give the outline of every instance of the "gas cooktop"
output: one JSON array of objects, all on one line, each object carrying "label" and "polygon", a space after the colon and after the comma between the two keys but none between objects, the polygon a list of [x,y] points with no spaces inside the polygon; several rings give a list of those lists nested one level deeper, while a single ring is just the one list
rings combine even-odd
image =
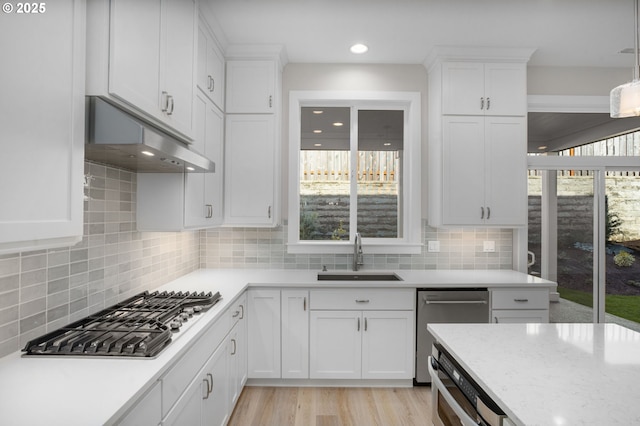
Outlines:
[{"label": "gas cooktop", "polygon": [[145,291],[108,308],[28,342],[23,350],[23,356],[58,356],[62,355],[149,358],[157,356],[172,340],[183,324],[215,305],[221,298],[220,293],[152,292]]}]

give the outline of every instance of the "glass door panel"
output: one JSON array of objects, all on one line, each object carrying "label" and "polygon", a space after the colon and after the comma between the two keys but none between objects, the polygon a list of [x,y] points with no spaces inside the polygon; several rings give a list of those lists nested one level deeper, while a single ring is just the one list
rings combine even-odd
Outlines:
[{"label": "glass door panel", "polygon": [[605,263],[606,267],[605,282],[605,322],[613,322],[640,331],[640,205],[638,201],[638,194],[640,190],[640,177],[637,172],[607,172],[605,179],[605,200],[606,222],[605,234],[606,242]]},{"label": "glass door panel", "polygon": [[551,170],[549,171],[531,171],[529,178],[529,242],[530,260],[529,273],[558,282],[558,303],[550,303],[550,322],[593,322],[594,254],[594,172],[586,170]]}]

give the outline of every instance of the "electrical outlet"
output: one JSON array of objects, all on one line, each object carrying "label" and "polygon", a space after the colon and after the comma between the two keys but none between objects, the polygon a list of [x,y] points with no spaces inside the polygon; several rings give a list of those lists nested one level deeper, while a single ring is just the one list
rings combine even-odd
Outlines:
[{"label": "electrical outlet", "polygon": [[428,241],[428,252],[440,252],[440,242],[436,240],[432,241]]},{"label": "electrical outlet", "polygon": [[483,244],[483,251],[486,252],[495,252],[495,241],[484,241]]}]

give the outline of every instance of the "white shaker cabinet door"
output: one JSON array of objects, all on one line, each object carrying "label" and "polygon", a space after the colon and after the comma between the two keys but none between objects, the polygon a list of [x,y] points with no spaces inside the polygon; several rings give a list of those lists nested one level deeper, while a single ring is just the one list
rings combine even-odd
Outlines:
[{"label": "white shaker cabinet door", "polygon": [[442,216],[444,225],[478,225],[483,223],[482,209],[485,205],[484,120],[481,116],[447,116],[443,120],[442,193]]},{"label": "white shaker cabinet door", "polygon": [[118,0],[111,2],[109,58],[109,92],[113,95],[134,106],[153,115],[159,115],[160,92],[161,42],[161,0],[150,0],[128,1]]},{"label": "white shaker cabinet door", "polygon": [[276,153],[275,122],[273,115],[226,115],[225,168],[225,224],[264,227],[275,226],[276,222],[275,188],[276,184]]},{"label": "white shaker cabinet door", "polygon": [[4,36],[0,38],[3,65],[0,69],[0,79],[4,82],[0,107],[0,141],[12,147],[3,151],[0,172],[0,253],[12,253],[33,249],[71,245],[81,240],[83,232],[83,203],[85,79],[85,3],[81,1],[62,0],[47,4],[46,13],[26,15],[0,13],[0,30]]},{"label": "white shaker cabinet door", "polygon": [[361,334],[363,323],[361,311],[311,311],[310,316],[310,379],[361,379],[361,355],[362,351]]},{"label": "white shaker cabinet door", "polygon": [[280,290],[250,290],[248,294],[248,341],[252,343],[248,358],[248,378],[281,378],[280,342],[281,331],[280,320]]},{"label": "white shaker cabinet door", "polygon": [[414,344],[415,334],[414,329],[415,319],[413,311],[363,311],[362,351],[362,379],[409,379],[413,378],[415,354]]},{"label": "white shaker cabinet door", "polygon": [[[165,112],[165,120],[167,124],[186,135],[193,135],[193,103],[196,85],[195,79],[196,75],[194,64],[196,55],[195,49],[196,41],[196,7],[193,0],[162,0],[162,7],[161,60],[160,70],[161,94],[161,103],[163,93],[168,93],[168,108]],[[162,103],[161,110],[165,107]]]},{"label": "white shaker cabinet door", "polygon": [[271,60],[231,60],[227,62],[226,85],[226,113],[276,113],[276,62]]},{"label": "white shaker cabinet door", "polygon": [[282,365],[282,378],[309,378],[309,292],[305,290],[283,290],[282,293]]}]

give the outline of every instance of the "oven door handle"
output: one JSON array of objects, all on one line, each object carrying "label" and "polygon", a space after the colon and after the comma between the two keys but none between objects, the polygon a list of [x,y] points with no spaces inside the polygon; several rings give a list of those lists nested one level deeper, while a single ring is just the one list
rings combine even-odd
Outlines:
[{"label": "oven door handle", "polygon": [[[434,383],[437,390],[437,392],[441,394],[451,408],[459,418],[463,426],[477,426],[479,423],[468,415],[459,405],[454,398],[449,392],[444,384],[440,379],[437,372],[434,369],[432,365],[432,358],[430,355],[428,365],[428,370],[432,380],[432,390]],[[432,408],[436,410],[437,406]]]},{"label": "oven door handle", "polygon": [[487,300],[429,300],[425,298],[424,300],[426,304],[487,304]]}]

